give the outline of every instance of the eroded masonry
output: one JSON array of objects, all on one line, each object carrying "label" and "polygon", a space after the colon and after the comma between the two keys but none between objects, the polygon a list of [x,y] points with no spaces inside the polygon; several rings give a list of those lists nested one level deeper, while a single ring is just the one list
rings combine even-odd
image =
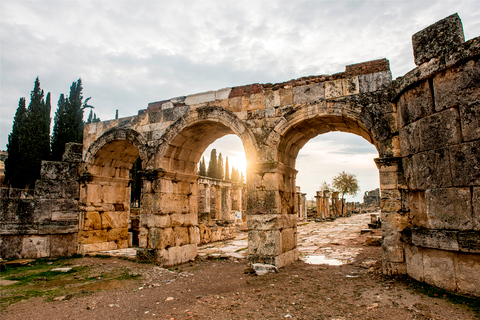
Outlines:
[{"label": "eroded masonry", "polygon": [[[383,234],[383,271],[387,274],[408,274],[412,277],[449,290],[480,297],[480,37],[465,42],[460,17],[453,15],[413,35],[413,44],[416,68],[392,82],[388,59],[382,59],[347,66],[344,72],[328,76],[312,76],[275,84],[256,84],[213,91],[151,103],[136,116],[90,124],[85,127],[83,145],[70,145],[62,162],[43,162],[42,177],[33,193],[2,189],[2,256],[52,256],[128,247],[129,229],[134,230],[140,258],[151,259],[164,266],[182,263],[195,258],[198,244],[228,236],[231,225],[246,219],[248,230],[248,261],[274,264],[280,267],[298,259],[296,227],[298,219],[302,219],[302,194],[295,186],[295,163],[299,150],[313,137],[331,131],[349,132],[361,136],[376,147],[379,156],[375,160],[380,176],[381,215]],[[246,185],[227,185],[219,181],[207,181],[197,175],[197,165],[203,152],[212,142],[227,134],[235,134],[242,140],[248,163]],[[142,162],[142,188],[139,208],[130,208],[130,169],[139,156]],[[317,194],[317,207],[321,208],[325,194]]]}]

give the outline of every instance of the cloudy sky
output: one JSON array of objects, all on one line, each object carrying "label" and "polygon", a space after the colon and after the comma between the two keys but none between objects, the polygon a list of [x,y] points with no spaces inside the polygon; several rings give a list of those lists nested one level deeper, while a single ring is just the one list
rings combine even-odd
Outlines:
[{"label": "cloudy sky", "polygon": [[[102,121],[113,118],[118,108],[120,117],[134,115],[150,102],[199,92],[252,83],[274,83],[309,75],[330,74],[343,71],[345,65],[384,57],[389,59],[394,78],[402,75],[414,67],[411,45],[411,35],[429,25],[457,11],[463,22],[466,40],[480,35],[480,1],[313,1],[236,0],[168,1],[14,1],[1,0],[0,5],[0,78],[0,149],[5,149],[13,118],[20,97],[29,97],[36,77],[40,77],[41,87],[52,94],[53,110],[61,92],[67,94],[72,81],[82,78],[85,97],[92,97],[90,103]],[[335,159],[343,158],[362,162],[363,157],[375,157],[367,147],[352,149],[360,144],[354,136],[325,135],[307,144],[299,155],[297,170],[302,159],[326,159],[332,154],[337,155]],[[354,166],[348,169],[361,175],[362,169]],[[317,162],[311,172],[324,163]],[[319,176],[320,182],[331,178]],[[362,185],[362,192],[370,189]]]}]

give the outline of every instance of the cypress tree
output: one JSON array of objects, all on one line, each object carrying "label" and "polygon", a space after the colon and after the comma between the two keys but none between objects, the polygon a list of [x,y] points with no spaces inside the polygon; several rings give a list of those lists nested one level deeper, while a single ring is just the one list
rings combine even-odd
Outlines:
[{"label": "cypress tree", "polygon": [[[57,110],[55,116],[55,120],[51,144],[52,144],[52,156],[53,160],[60,160],[64,152],[66,143],[71,142],[82,143],[84,122],[83,123],[84,108],[87,107],[86,102],[90,99],[86,99],[85,104],[82,106],[83,97],[82,92],[83,88],[82,87],[81,79],[79,79],[71,84],[69,96],[66,97],[61,93],[57,106]],[[95,119],[91,118],[92,110],[86,123],[95,122]]]},{"label": "cypress tree", "polygon": [[201,176],[207,176],[205,161],[205,160],[203,156],[199,164],[199,169],[197,174]]},{"label": "cypress tree", "polygon": [[229,168],[228,157],[227,155],[225,165],[225,180],[228,180],[226,181],[230,180]]},{"label": "cypress tree", "polygon": [[218,168],[217,169],[217,178],[219,179],[223,179],[224,177],[224,167],[223,158],[221,153],[220,152],[217,161]]},{"label": "cypress tree", "polygon": [[233,167],[232,166],[231,181],[236,182],[240,181],[239,180],[239,174],[238,170],[237,170]]},{"label": "cypress tree", "polygon": [[217,161],[216,149],[212,149],[209,162],[207,173],[207,176],[212,178],[216,178],[217,176],[217,170],[218,166]]},{"label": "cypress tree", "polygon": [[[25,187],[29,188],[33,186],[35,182],[40,176],[40,168],[42,160],[48,160],[50,157],[50,141],[49,136],[50,130],[50,105],[45,102],[44,97],[44,92],[40,87],[40,83],[37,76],[35,83],[34,89],[31,93],[30,102],[26,114],[25,126],[20,141],[20,152],[22,159],[20,162],[24,169],[26,178]],[[49,100],[49,94],[46,99]]]},{"label": "cypress tree", "polygon": [[25,98],[20,98],[14,119],[11,133],[8,138],[7,150],[8,156],[5,162],[5,179],[9,185],[15,188],[23,188],[25,185],[25,178],[23,174],[24,172],[20,164],[20,138],[22,135],[21,131],[25,128],[26,114],[26,107]]}]

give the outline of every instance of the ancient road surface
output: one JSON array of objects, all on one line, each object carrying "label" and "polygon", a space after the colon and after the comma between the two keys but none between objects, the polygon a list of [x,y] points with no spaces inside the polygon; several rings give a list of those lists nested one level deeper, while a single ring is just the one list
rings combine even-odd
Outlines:
[{"label": "ancient road surface", "polygon": [[365,246],[366,240],[372,234],[360,234],[360,230],[366,227],[370,219],[369,214],[337,219],[333,222],[319,222],[299,223],[298,239],[302,260],[313,259],[315,263],[321,260],[329,264],[309,264],[299,261],[280,269],[279,273],[273,273],[261,276],[243,273],[247,266],[243,256],[246,252],[246,234],[240,234],[236,239],[220,244],[211,244],[200,248],[200,257],[194,262],[169,270],[150,265],[117,258],[90,257],[68,260],[72,266],[88,266],[87,270],[98,279],[107,278],[112,271],[122,268],[132,274],[141,274],[140,278],[133,280],[95,281],[65,288],[72,293],[71,299],[53,301],[38,297],[10,305],[1,315],[2,320],[13,319],[162,319],[169,320],[192,319],[312,319],[336,320],[344,319],[386,319],[391,320],[430,319],[443,320],[462,319],[477,319],[478,315],[466,304],[454,304],[447,293],[436,291],[430,296],[422,293],[423,287],[408,281],[382,277],[380,273],[380,247]]}]

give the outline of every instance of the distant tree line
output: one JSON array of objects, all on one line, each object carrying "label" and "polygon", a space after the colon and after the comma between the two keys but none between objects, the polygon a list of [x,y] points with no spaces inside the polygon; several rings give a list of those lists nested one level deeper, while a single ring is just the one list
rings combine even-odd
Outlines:
[{"label": "distant tree line", "polygon": [[197,174],[202,176],[219,179],[236,182],[244,182],[244,178],[243,174],[233,167],[231,172],[229,168],[228,157],[226,157],[225,166],[221,152],[217,157],[217,153],[216,149],[212,149],[210,156],[210,159],[208,165],[208,169],[206,166],[204,156],[199,163],[199,168]]},{"label": "distant tree line", "polygon": [[[69,142],[81,143],[83,139],[83,128],[85,123],[83,119],[85,108],[93,108],[86,104],[90,98],[83,100],[81,78],[71,84],[69,96],[61,94],[57,104],[57,108],[54,119],[53,131],[50,136],[51,112],[51,97],[50,92],[45,96],[40,84],[39,78],[37,77],[30,95],[30,101],[27,108],[25,97],[20,98],[13,122],[12,131],[8,138],[7,150],[8,156],[5,162],[5,180],[8,185],[15,188],[33,188],[35,182],[40,176],[41,160],[49,160],[60,161],[65,150],[65,144]],[[87,123],[101,121],[91,110]]]}]

